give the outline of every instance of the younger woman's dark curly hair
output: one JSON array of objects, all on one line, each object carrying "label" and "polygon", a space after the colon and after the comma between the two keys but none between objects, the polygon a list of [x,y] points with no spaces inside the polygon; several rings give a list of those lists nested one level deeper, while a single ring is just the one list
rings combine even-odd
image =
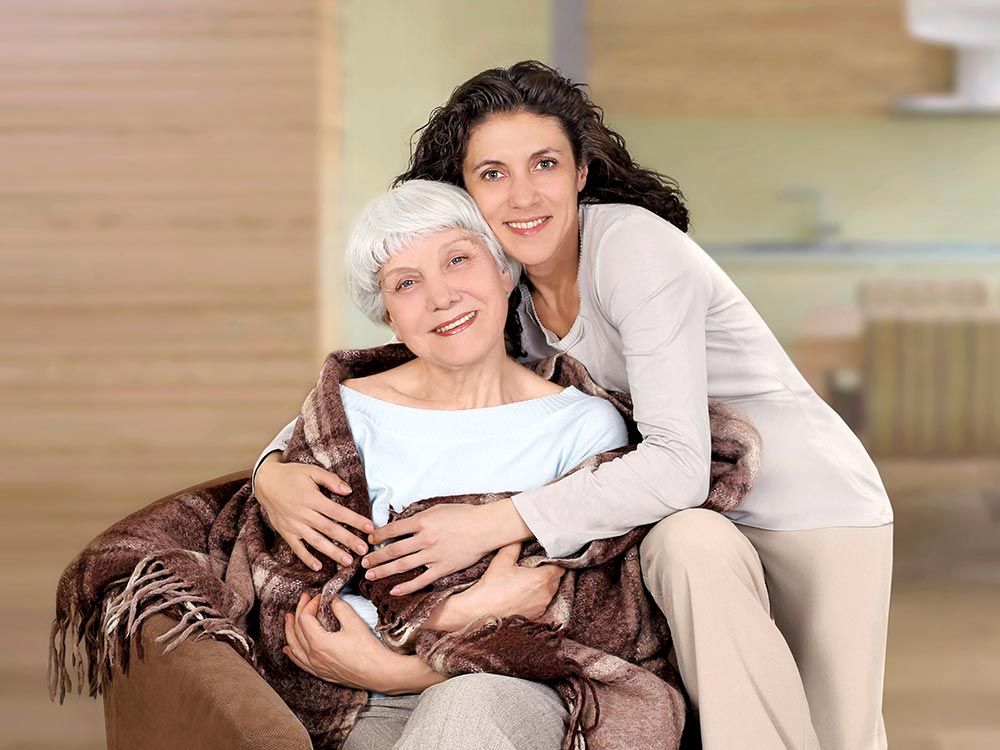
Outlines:
[{"label": "younger woman's dark curly hair", "polygon": [[575,163],[588,165],[587,182],[579,197],[582,203],[625,203],[640,206],[660,216],[683,231],[688,231],[689,213],[683,202],[683,195],[674,180],[635,163],[627,149],[623,138],[603,123],[603,110],[589,99],[584,86],[561,76],[556,70],[536,61],[521,61],[507,68],[495,68],[481,72],[456,88],[444,106],[436,108],[425,125],[414,133],[417,143],[412,148],[409,169],[394,179],[393,185],[412,179],[425,179],[448,182],[465,188],[462,170],[471,131],[491,115],[521,111],[557,119],[571,144]]},{"label": "younger woman's dark curly hair", "polygon": [[[481,72],[456,88],[445,105],[434,110],[426,124],[415,132],[408,170],[394,179],[393,186],[412,179],[425,179],[450,183],[464,188],[463,165],[470,136],[474,128],[492,115],[523,111],[558,120],[571,145],[575,164],[588,166],[588,177],[578,200],[587,203],[627,203],[645,208],[686,232],[689,227],[689,214],[677,183],[672,179],[635,163],[628,151],[623,138],[603,123],[603,110],[590,100],[583,84],[574,83],[554,69],[536,61],[521,61],[507,68],[495,68]],[[505,332],[508,353],[515,357],[523,357],[525,353],[521,344],[521,325],[517,310],[521,302],[520,288],[516,287],[511,296]]]}]

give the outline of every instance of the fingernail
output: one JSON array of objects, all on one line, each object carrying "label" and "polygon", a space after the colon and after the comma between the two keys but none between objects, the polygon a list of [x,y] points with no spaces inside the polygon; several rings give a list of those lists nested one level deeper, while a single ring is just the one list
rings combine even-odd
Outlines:
[{"label": "fingernail", "polygon": [[365,530],[371,535],[374,531],[374,526],[371,524],[369,524],[365,526]]},{"label": "fingernail", "polygon": [[350,493],[351,489],[346,483],[342,483],[340,487],[341,491],[348,493]]},{"label": "fingernail", "polygon": [[398,588],[392,588],[389,593],[394,596],[398,595],[400,593],[399,592]]},{"label": "fingernail", "polygon": [[376,577],[373,571],[370,570],[365,573],[365,578],[369,580],[374,580]]},{"label": "fingernail", "polygon": [[315,571],[319,571],[322,567],[320,563],[316,562],[311,564],[311,568]]},{"label": "fingernail", "polygon": [[364,558],[362,558],[361,563],[362,567],[367,569],[369,566],[368,561]]},{"label": "fingernail", "polygon": [[342,564],[345,565],[350,565],[352,561],[352,559],[349,555],[345,555],[340,558]]}]

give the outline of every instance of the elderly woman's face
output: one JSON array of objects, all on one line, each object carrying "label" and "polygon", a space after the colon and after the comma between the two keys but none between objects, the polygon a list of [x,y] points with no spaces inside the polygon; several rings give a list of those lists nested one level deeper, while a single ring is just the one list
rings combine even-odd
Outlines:
[{"label": "elderly woman's face", "polygon": [[462,229],[451,229],[423,237],[392,256],[380,271],[382,295],[388,316],[388,322],[398,338],[418,357],[445,367],[460,367],[475,363],[496,350],[504,351],[504,329],[507,312],[507,298],[514,284],[508,274],[500,270],[487,248]]}]

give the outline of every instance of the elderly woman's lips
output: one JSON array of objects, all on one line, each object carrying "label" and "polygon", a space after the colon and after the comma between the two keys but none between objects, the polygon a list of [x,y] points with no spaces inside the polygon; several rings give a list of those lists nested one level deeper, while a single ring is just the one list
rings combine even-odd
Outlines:
[{"label": "elderly woman's lips", "polygon": [[456,318],[430,331],[438,335],[449,336],[465,330],[473,323],[477,315],[477,311],[471,311]]}]

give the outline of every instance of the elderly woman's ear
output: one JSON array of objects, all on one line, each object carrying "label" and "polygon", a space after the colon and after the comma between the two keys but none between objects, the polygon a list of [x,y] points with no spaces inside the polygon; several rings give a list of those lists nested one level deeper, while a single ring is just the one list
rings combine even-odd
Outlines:
[{"label": "elderly woman's ear", "polygon": [[504,287],[507,294],[510,295],[517,284],[515,279],[513,277],[508,266],[504,265],[501,269],[501,274],[504,278]]},{"label": "elderly woman's ear", "polygon": [[398,327],[395,324],[387,310],[383,315],[383,323],[391,328],[395,337],[396,341],[403,343]]}]

